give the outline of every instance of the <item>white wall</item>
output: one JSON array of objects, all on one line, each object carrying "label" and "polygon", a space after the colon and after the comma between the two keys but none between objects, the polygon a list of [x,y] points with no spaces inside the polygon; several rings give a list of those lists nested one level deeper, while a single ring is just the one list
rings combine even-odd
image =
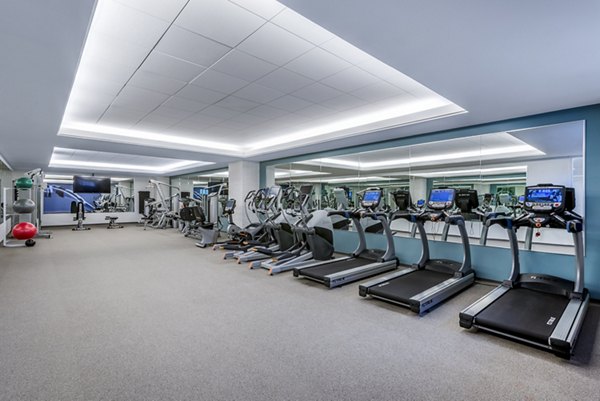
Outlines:
[{"label": "white wall", "polygon": [[233,218],[234,222],[239,226],[244,227],[250,223],[246,217],[243,210],[244,206],[243,200],[249,191],[258,189],[259,185],[259,162],[242,161],[238,161],[229,164],[229,197],[236,199],[237,206]]}]

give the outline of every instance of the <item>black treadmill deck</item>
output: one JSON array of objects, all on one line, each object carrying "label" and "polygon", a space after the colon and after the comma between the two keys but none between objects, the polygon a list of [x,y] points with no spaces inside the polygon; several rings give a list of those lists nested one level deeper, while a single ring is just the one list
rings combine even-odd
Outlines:
[{"label": "black treadmill deck", "polygon": [[548,345],[548,340],[555,328],[569,302],[568,297],[545,293],[523,288],[512,288],[476,316],[474,323],[478,326],[544,345]]},{"label": "black treadmill deck", "polygon": [[327,263],[321,266],[310,267],[302,269],[301,272],[302,275],[322,281],[325,279],[325,276],[369,264],[375,263],[375,261],[367,259],[359,258],[352,258],[350,259],[340,260]]},{"label": "black treadmill deck", "polygon": [[373,296],[382,298],[408,305],[411,297],[439,284],[448,279],[453,277],[453,274],[444,273],[428,270],[417,270],[406,275],[397,277],[373,287],[369,288],[369,293]]}]

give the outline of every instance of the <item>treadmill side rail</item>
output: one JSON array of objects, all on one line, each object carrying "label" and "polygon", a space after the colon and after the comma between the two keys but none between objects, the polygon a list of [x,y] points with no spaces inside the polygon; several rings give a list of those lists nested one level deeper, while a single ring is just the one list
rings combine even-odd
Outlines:
[{"label": "treadmill side rail", "polygon": [[324,283],[327,287],[332,288],[356,281],[361,279],[392,270],[397,269],[397,263],[396,259],[391,261],[383,262],[377,262],[338,272],[324,277]]},{"label": "treadmill side rail", "polygon": [[578,335],[583,323],[589,303],[590,297],[588,293],[583,300],[577,299],[571,299],[550,337],[548,341],[552,351],[557,355],[569,359],[573,351]]},{"label": "treadmill side rail", "polygon": [[460,312],[459,317],[460,326],[468,329],[472,327],[477,314],[478,314],[503,295],[511,288],[501,285],[500,285],[484,296]]},{"label": "treadmill side rail", "polygon": [[369,289],[380,284],[398,277],[408,274],[412,273],[418,269],[413,267],[410,267],[394,272],[390,274],[382,276],[382,277],[371,280],[364,283],[359,286],[359,296],[366,297],[369,293]]},{"label": "treadmill side rail", "polygon": [[412,311],[421,315],[433,307],[466,288],[474,283],[475,279],[474,273],[471,273],[462,277],[457,277],[451,278],[414,296],[410,300],[410,306]]}]

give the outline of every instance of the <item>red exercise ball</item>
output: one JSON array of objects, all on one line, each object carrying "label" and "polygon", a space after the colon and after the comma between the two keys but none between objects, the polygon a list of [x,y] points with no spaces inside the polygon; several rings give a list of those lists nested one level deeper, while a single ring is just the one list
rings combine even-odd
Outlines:
[{"label": "red exercise ball", "polygon": [[15,239],[21,240],[25,240],[33,238],[37,234],[37,230],[36,226],[28,222],[21,222],[14,226],[12,230],[12,234]]}]

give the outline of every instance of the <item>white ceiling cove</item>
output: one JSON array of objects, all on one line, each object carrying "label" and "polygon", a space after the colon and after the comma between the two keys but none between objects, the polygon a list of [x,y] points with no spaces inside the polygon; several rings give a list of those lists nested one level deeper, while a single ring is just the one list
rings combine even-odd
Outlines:
[{"label": "white ceiling cove", "polygon": [[98,4],[60,131],[59,135],[86,139],[224,154],[251,156],[318,142],[465,112],[460,107],[277,2],[270,0],[239,1],[233,0],[201,0],[177,1],[101,0]]}]

